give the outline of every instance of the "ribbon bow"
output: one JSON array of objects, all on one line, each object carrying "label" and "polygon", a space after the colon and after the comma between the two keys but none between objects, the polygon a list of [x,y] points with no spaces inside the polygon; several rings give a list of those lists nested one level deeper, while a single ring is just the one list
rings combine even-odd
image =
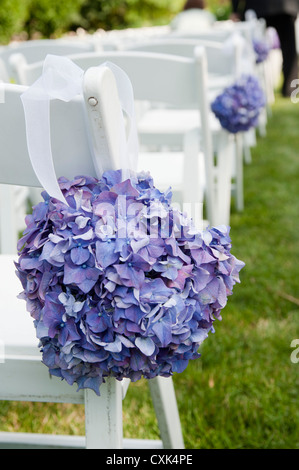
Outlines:
[{"label": "ribbon bow", "polygon": [[[52,156],[50,132],[50,100],[57,99],[68,102],[78,95],[82,95],[82,88],[84,71],[67,57],[51,55],[47,55],[43,65],[43,71],[41,77],[28,88],[21,96],[25,114],[26,132],[28,150],[32,166],[40,183],[50,196],[67,203],[58,184]],[[123,128],[119,131],[120,145],[120,160],[125,169],[131,169],[135,168],[138,155],[138,142],[134,108],[134,99],[132,86],[130,80],[124,71],[114,64],[106,62],[98,67],[108,66],[113,73],[115,78],[120,101],[123,111],[130,121],[130,130],[127,139],[125,128],[125,118],[121,124]],[[103,172],[98,161],[96,171],[98,178]]]}]

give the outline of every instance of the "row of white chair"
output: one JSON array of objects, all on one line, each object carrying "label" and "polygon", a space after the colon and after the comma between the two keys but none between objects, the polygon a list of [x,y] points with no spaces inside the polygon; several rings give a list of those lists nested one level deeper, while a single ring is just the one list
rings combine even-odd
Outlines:
[{"label": "row of white chair", "polygon": [[[239,44],[234,44],[230,60],[227,56],[225,45],[229,40],[231,33],[237,31],[248,41],[252,38],[258,24],[261,33],[264,26],[261,22],[255,23],[251,21],[249,22],[235,24],[231,22],[216,22],[214,28],[197,35],[191,34],[190,39],[186,39],[186,34],[174,33],[169,34],[167,29],[160,34],[149,35],[127,34],[121,44],[115,38],[124,38],[123,34],[114,34],[114,44],[112,38],[110,46],[106,41],[105,47],[114,48],[172,54],[192,57],[196,45],[205,45],[208,64],[208,80],[210,101],[226,85],[231,83],[242,69],[242,52]],[[74,51],[91,50],[99,49],[100,42],[92,41],[88,35],[88,40],[82,41],[53,41],[30,41],[21,46],[9,48],[9,52],[2,53],[6,58],[10,72],[16,82],[25,85],[31,84],[40,73],[41,65],[38,60],[46,52],[72,56]],[[158,123],[164,117],[159,133],[165,148],[166,138],[161,129],[165,127],[165,122],[175,122],[174,131],[177,135],[178,119],[174,119],[175,113],[163,113],[155,111],[145,115],[139,125],[141,143],[145,145],[154,141],[150,128],[153,122]],[[244,206],[242,183],[242,166],[239,161],[241,157],[234,157],[234,171],[236,203],[237,210],[242,210]],[[208,219],[211,224],[229,222],[229,215],[226,208],[224,213],[216,207],[212,209],[210,204]],[[247,161],[250,161],[250,146],[255,144],[255,136],[253,130],[243,136],[237,136],[244,141],[243,149]],[[212,117],[213,151],[218,155],[219,141],[219,124]],[[198,126],[198,112],[196,117],[189,112],[183,119],[188,128]],[[267,115],[265,110],[261,116],[259,131],[264,135],[266,131],[266,123]],[[156,168],[161,166],[154,163],[156,159],[153,154],[151,159],[153,174],[157,174]],[[257,71],[265,85],[264,77],[260,69],[265,66],[261,66]],[[189,185],[187,185],[188,203],[195,199],[190,197]],[[80,63],[85,52],[77,56]],[[202,198],[196,196],[197,202],[202,202]],[[170,133],[168,124],[167,128],[168,140]],[[181,142],[182,131],[178,133]],[[174,155],[168,155],[168,159],[172,159]],[[214,200],[214,206],[217,205],[215,195]],[[137,109],[144,109],[140,104]],[[241,144],[234,148],[242,148]],[[159,184],[159,175],[156,180]],[[154,139],[158,139],[157,134]]]},{"label": "row of white chair", "polygon": [[[201,150],[208,148],[204,151],[205,165],[205,191],[208,209],[208,219],[211,224],[229,223],[230,196],[226,196],[226,191],[220,191],[218,185],[225,180],[230,192],[231,188],[227,180],[231,171],[233,146],[233,139],[229,134],[222,130],[218,121],[209,110],[211,99],[226,86],[232,83],[237,77],[241,51],[238,42],[234,44],[230,53],[226,54],[225,49],[220,43],[203,41],[171,39],[141,46],[135,51],[118,51],[69,55],[71,59],[83,69],[107,60],[117,63],[127,72],[133,84],[136,99],[139,103],[138,110],[143,109],[139,102],[150,102],[150,111],[146,105],[147,113],[138,113],[138,123],[140,142],[143,148],[157,148],[159,153],[148,155],[141,153],[140,158],[141,168],[150,168],[158,184],[172,184],[175,190],[183,184],[183,201],[190,203],[203,202],[203,188],[196,183],[191,185],[190,181],[199,175],[199,171],[193,171],[190,165],[191,157],[184,158],[184,170],[183,177],[179,174],[173,180],[161,181],[161,160],[165,151],[161,153],[161,145],[169,150],[175,147],[181,151],[177,158],[181,160],[188,133],[195,129],[203,129]],[[194,54],[195,47],[201,45],[204,49],[204,57],[200,62],[202,80],[193,84],[191,90],[186,88],[191,79],[180,74],[180,83],[174,84],[171,63],[189,61],[198,62]],[[43,62],[28,64],[23,55],[15,54],[9,59],[20,84],[31,85],[41,74]],[[221,159],[227,158],[227,165],[223,168],[219,160],[219,168],[212,163],[214,153]],[[198,102],[197,96],[198,88],[204,91],[204,103]],[[197,156],[199,140],[194,139],[193,151]],[[171,98],[163,99],[169,95],[170,83],[176,99]],[[176,158],[172,153],[167,152],[166,161]],[[237,206],[242,207],[242,200]],[[189,154],[191,150],[189,137]],[[191,80],[195,79],[195,71]],[[224,205],[219,209],[218,204]],[[192,160],[202,158],[198,156]],[[158,58],[162,53],[164,57]],[[146,69],[143,64],[148,64]]]},{"label": "row of white chair", "polygon": [[[213,224],[227,223],[229,219],[233,158],[240,139],[235,142],[231,135],[222,130],[216,120],[211,127],[210,96],[235,77],[239,54],[237,46],[229,61],[224,80],[209,70],[208,44],[197,40],[196,44],[190,42],[189,56],[170,53],[136,51],[88,52],[67,55],[84,70],[84,111],[80,99],[75,99],[68,103],[54,101],[51,106],[51,122],[52,146],[57,174],[72,177],[76,174],[95,174],[90,148],[97,154],[99,136],[94,128],[89,98],[96,98],[99,123],[103,129],[112,169],[119,167],[119,160],[111,145],[117,138],[118,127],[115,119],[120,107],[115,86],[111,100],[103,99],[107,94],[107,82],[111,94],[111,72],[105,68],[100,72],[92,67],[108,60],[115,63],[127,72],[132,83],[136,101],[144,104],[138,108],[140,115],[140,169],[152,168],[157,181],[157,186],[176,183],[168,170],[163,176],[161,159],[166,158],[165,168],[174,169],[174,158],[182,159],[183,176],[178,168],[177,187],[183,194],[181,201],[192,203],[203,202],[205,193],[209,222]],[[24,445],[45,447],[50,446],[83,447],[92,448],[149,447],[180,448],[184,446],[174,389],[171,379],[156,378],[149,381],[161,436],[161,442],[124,440],[122,434],[121,404],[126,394],[127,381],[108,380],[102,389],[102,397],[96,397],[92,391],[79,392],[55,378],[50,379],[40,360],[32,321],[26,313],[23,301],[16,298],[20,288],[13,266],[14,255],[0,255],[0,313],[2,341],[5,345],[5,362],[0,365],[0,399],[13,400],[53,401],[85,404],[86,422],[86,438],[64,439],[51,436],[26,436],[10,433],[0,434],[4,447],[10,442],[15,447]],[[39,186],[29,160],[26,144],[24,116],[19,95],[42,74],[43,61],[29,63],[23,55],[13,55],[9,60],[20,85],[4,85],[5,101],[0,107],[1,130],[0,135],[0,144],[3,151],[0,158],[0,183],[30,187]],[[203,167],[205,175],[204,187],[200,182]],[[159,114],[158,130],[152,126]],[[213,50],[223,51],[218,43]],[[109,109],[110,103],[114,103],[115,109]],[[180,117],[172,128],[176,115]],[[85,111],[88,117],[86,129]],[[10,215],[13,209],[6,207]],[[81,128],[81,133],[73,131]]]}]

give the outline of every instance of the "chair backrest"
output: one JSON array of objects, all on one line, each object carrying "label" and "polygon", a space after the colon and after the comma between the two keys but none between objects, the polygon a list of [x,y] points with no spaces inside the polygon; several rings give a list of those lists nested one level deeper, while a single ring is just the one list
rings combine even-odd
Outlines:
[{"label": "chair backrest", "polygon": [[169,38],[175,38],[199,40],[205,40],[215,42],[225,42],[232,34],[237,33],[241,35],[247,42],[250,47],[252,47],[252,40],[256,32],[260,27],[259,23],[254,21],[238,22],[229,21],[225,22],[218,21],[220,22],[215,22],[213,27],[208,30],[200,31],[198,33],[190,32],[191,33],[185,32],[175,31],[168,35]]},{"label": "chair backrest", "polygon": [[[113,51],[109,52],[78,54],[69,56],[74,62],[84,70],[102,61],[111,61],[123,69],[129,75],[134,91],[134,97],[136,101],[147,101],[151,103],[158,103],[176,108],[190,108],[197,109],[201,117],[202,129],[203,149],[207,157],[211,154],[212,145],[209,124],[209,117],[210,111],[207,93],[208,86],[207,61],[204,47],[196,47],[192,58],[173,55],[138,51]],[[35,73],[34,64],[27,69],[31,76]],[[36,68],[40,68],[37,63]]]},{"label": "chair backrest", "polygon": [[[131,51],[118,51],[78,54],[69,56],[73,62],[84,70],[107,61],[112,62],[122,68],[128,75],[132,83],[135,100],[161,104],[172,107],[185,109],[190,108],[196,109],[199,113],[201,125],[201,148],[205,157],[206,186],[213,188],[213,158],[212,137],[210,127],[210,107],[208,99],[208,78],[206,53],[203,47],[199,46],[195,49],[193,58],[172,55]],[[27,84],[31,84],[40,76],[43,65],[43,62],[23,65],[22,75]],[[211,195],[207,193],[207,206],[212,207]]]},{"label": "chair backrest", "polygon": [[[57,175],[72,178],[78,175],[84,175],[97,176],[95,160],[100,158],[104,170],[119,168],[120,163],[117,144],[118,120],[121,116],[121,112],[116,84],[111,70],[105,67],[88,70],[85,74],[83,82],[84,93],[67,103],[57,100],[52,100],[50,108],[52,154]],[[27,87],[9,84],[2,84],[4,91],[5,100],[0,107],[0,145],[3,150],[0,155],[0,183],[37,187],[41,187],[31,164],[27,148],[25,123],[23,106],[20,97]],[[109,98],[106,91],[109,88]]]},{"label": "chair backrest", "polygon": [[15,74],[14,63],[10,59],[12,55],[18,53],[23,54],[27,62],[31,63],[44,60],[47,54],[61,55],[65,55],[82,52],[93,51],[95,47],[94,43],[91,41],[52,39],[44,39],[40,40],[31,40],[18,43],[12,43],[0,50],[0,58],[5,68],[5,73],[6,73],[4,81],[8,81],[10,80],[14,82],[17,78]]},{"label": "chair backrest", "polygon": [[194,31],[187,32],[185,31],[174,31],[168,34],[168,38],[175,38],[199,40],[199,39],[204,40],[219,42],[223,42],[232,34],[232,30],[225,28],[222,29],[213,27],[207,30],[199,31],[195,33]]},{"label": "chair backrest", "polygon": [[[175,106],[196,106],[202,93],[202,82],[198,76],[199,71],[202,66],[202,62],[206,62],[205,52],[201,49],[200,53],[192,58],[156,53],[147,53],[135,51],[109,51],[94,53],[73,54],[68,56],[72,61],[84,70],[97,65],[106,61],[111,61],[123,69],[128,75],[132,83],[135,99],[169,103]],[[30,85],[41,75],[43,65],[43,61],[32,64],[28,64],[23,57],[23,62],[20,67],[21,70],[20,75],[23,79],[23,84]]]},{"label": "chair backrest", "polygon": [[170,38],[168,37],[164,39],[155,39],[145,42],[140,41],[126,48],[126,50],[130,50],[170,54],[193,58],[195,49],[198,46],[203,46],[205,49],[207,59],[208,73],[224,76],[222,75],[229,75],[236,76],[241,53],[241,45],[237,42],[232,42],[231,51],[226,46],[226,41],[220,42],[202,39]]}]

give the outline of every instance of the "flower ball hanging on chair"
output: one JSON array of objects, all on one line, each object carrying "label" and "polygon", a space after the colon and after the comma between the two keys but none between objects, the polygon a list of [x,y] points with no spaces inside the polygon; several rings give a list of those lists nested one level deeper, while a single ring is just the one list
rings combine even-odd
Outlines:
[{"label": "flower ball hanging on chair", "polygon": [[252,75],[242,75],[232,85],[225,88],[223,92],[218,95],[211,104],[211,108],[223,128],[229,132],[235,134],[241,132],[245,132],[252,128],[257,127],[261,110],[266,104],[265,94],[261,87],[258,79]]},{"label": "flower ball hanging on chair", "polygon": [[214,319],[221,319],[221,311],[225,306],[235,283],[239,281],[239,272],[244,265],[231,254],[231,242],[228,228],[223,226],[200,232],[195,230],[190,220],[171,205],[171,191],[159,192],[149,174],[131,174],[129,179],[122,181],[122,171],[107,171],[100,180],[90,177],[80,176],[71,181],[60,177],[59,184],[68,205],[43,193],[44,201],[37,204],[26,218],[27,227],[18,245],[19,257],[16,267],[23,289],[20,297],[26,299],[27,309],[33,318],[42,353],[42,360],[52,374],[66,380],[70,385],[77,383],[78,389],[91,388],[99,395],[101,383],[110,375],[120,380],[126,377],[134,381],[143,377],[170,376],[175,372],[182,372],[190,360],[199,358],[198,347],[214,328]]}]

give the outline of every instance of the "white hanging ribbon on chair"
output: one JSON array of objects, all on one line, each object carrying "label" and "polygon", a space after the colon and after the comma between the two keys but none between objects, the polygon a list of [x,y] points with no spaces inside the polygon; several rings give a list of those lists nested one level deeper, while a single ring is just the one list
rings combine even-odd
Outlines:
[{"label": "white hanging ribbon on chair", "polygon": [[[58,184],[54,166],[51,147],[50,124],[50,100],[57,99],[67,102],[83,92],[83,79],[84,71],[67,57],[51,55],[46,56],[41,77],[21,95],[25,116],[27,144],[31,163],[37,177],[42,186],[50,196],[67,203]],[[132,86],[129,77],[121,68],[109,62],[105,62],[98,67],[109,67],[114,75],[123,112],[129,119],[130,125],[128,135],[125,130],[125,117],[121,123],[122,127],[119,132],[120,144],[120,159],[122,170],[133,169],[137,168],[138,148],[138,141],[134,107],[134,98]],[[101,163],[97,159],[95,163],[97,176],[100,177],[102,173]]]}]

